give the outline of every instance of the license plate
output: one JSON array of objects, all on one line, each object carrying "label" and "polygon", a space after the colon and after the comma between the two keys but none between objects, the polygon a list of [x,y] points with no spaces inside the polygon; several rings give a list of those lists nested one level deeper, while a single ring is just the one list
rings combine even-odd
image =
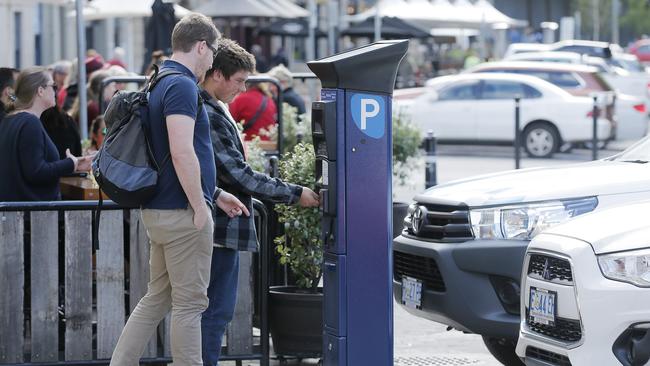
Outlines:
[{"label": "license plate", "polygon": [[539,288],[531,287],[530,289],[529,304],[529,319],[530,321],[552,326],[555,325],[557,305],[557,293],[555,292]]},{"label": "license plate", "polygon": [[421,309],[422,282],[414,278],[404,276],[402,279],[402,302],[405,306],[417,309]]}]

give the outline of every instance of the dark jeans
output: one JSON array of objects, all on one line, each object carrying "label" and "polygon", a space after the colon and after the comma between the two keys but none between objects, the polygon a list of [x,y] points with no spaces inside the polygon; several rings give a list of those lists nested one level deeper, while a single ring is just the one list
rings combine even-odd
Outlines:
[{"label": "dark jeans", "polygon": [[225,248],[215,247],[212,254],[211,273],[210,280],[207,292],[209,300],[209,306],[202,315],[201,323],[202,341],[202,356],[204,366],[217,366],[220,354],[223,335],[228,324],[232,319],[236,302],[239,264],[239,254],[236,250]]}]

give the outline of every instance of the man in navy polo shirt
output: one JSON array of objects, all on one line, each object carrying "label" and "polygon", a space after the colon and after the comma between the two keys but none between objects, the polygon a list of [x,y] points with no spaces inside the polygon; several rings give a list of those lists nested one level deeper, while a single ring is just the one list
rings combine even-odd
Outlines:
[{"label": "man in navy polo shirt", "polygon": [[213,201],[232,217],[249,213],[245,205],[230,194],[216,189],[216,172],[210,136],[210,128],[206,112],[199,98],[197,75],[203,75],[210,68],[216,52],[214,46],[220,34],[210,19],[200,14],[190,14],[177,23],[172,34],[172,57],[162,65],[161,71],[176,70],[182,74],[164,77],[151,92],[149,107],[151,138],[155,159],[163,166],[155,196],[142,210],[142,218],[150,240],[150,280],[147,292],[130,315],[113,354],[111,365],[136,366],[158,324],[171,308],[171,345],[174,365],[202,365],[201,348],[201,315],[208,305],[207,290],[210,274],[213,228],[211,213]]}]

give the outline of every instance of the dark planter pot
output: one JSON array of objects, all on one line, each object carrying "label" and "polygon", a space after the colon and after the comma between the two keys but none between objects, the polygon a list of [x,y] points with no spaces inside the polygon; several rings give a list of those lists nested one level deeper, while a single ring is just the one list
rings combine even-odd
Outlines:
[{"label": "dark planter pot", "polygon": [[404,219],[407,215],[408,209],[409,204],[402,202],[393,202],[393,238],[394,238],[400,235],[404,226]]},{"label": "dark planter pot", "polygon": [[305,293],[303,289],[291,286],[271,286],[269,293],[269,325],[275,354],[281,356],[291,356],[307,358],[315,357],[321,357],[322,352],[323,312],[323,299],[322,288],[319,293]]}]

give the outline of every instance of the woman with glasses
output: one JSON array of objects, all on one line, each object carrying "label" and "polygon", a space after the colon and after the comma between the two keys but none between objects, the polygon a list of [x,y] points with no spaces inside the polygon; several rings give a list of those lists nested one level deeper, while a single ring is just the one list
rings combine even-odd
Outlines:
[{"label": "woman with glasses", "polygon": [[3,158],[0,162],[0,201],[47,201],[60,199],[59,178],[74,172],[89,171],[91,156],[76,157],[66,150],[66,159],[60,159],[57,149],[47,134],[39,118],[44,111],[55,105],[56,85],[53,81],[50,73],[43,67],[27,68],[19,74],[15,86],[13,111],[8,114],[0,125],[0,154]]}]

